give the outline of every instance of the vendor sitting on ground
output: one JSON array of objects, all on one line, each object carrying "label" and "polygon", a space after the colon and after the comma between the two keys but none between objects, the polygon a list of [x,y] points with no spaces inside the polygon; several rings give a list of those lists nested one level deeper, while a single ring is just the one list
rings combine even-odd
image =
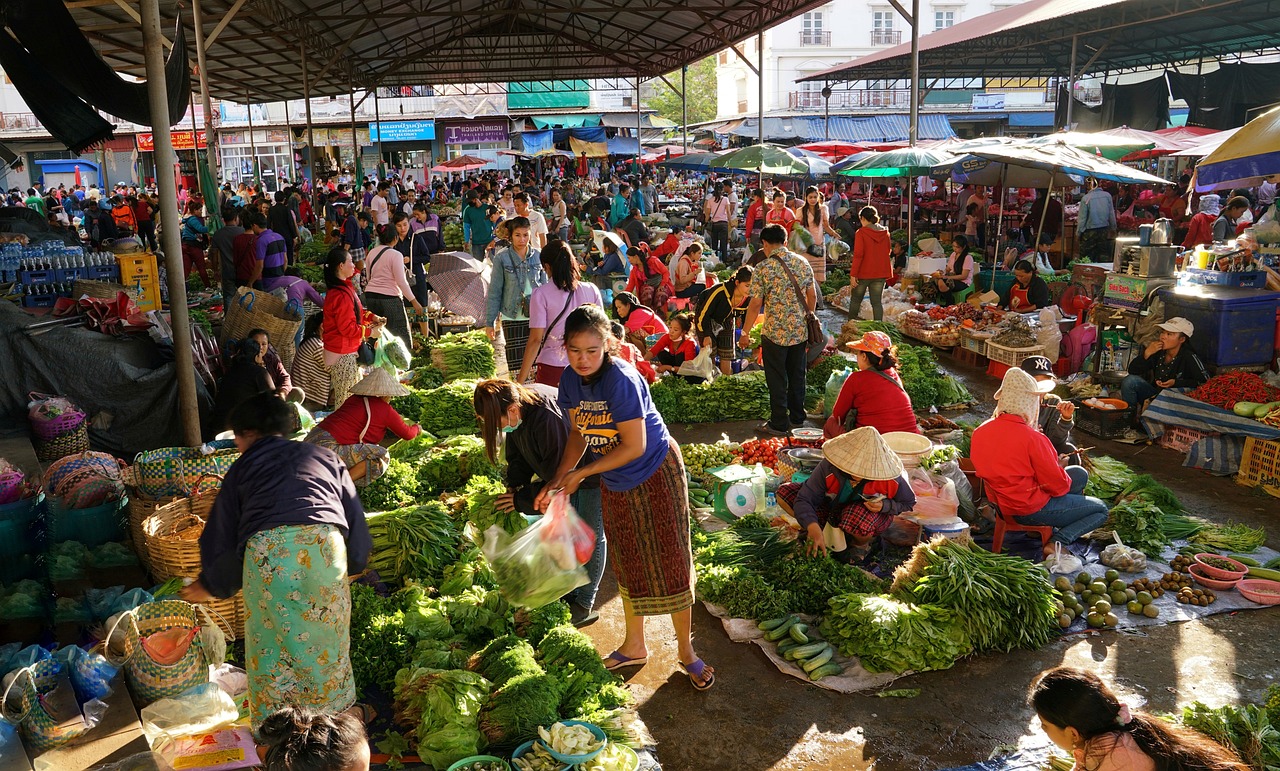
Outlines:
[{"label": "vendor sitting on ground", "polygon": [[1024,313],[1048,307],[1052,304],[1047,283],[1039,275],[1030,261],[1023,259],[1016,262],[1013,267],[1015,281],[1004,293],[1000,300],[1000,307],[1013,312]]},{"label": "vendor sitting on ground", "polygon": [[655,370],[660,374],[676,372],[684,362],[692,360],[698,354],[698,348],[691,334],[692,323],[687,314],[678,314],[669,319],[669,331],[661,337],[649,350],[644,359],[652,363]]},{"label": "vendor sitting on ground", "polygon": [[385,472],[389,463],[388,449],[381,444],[387,430],[406,441],[416,438],[422,430],[418,425],[409,426],[390,404],[391,398],[409,394],[409,390],[394,379],[385,369],[379,367],[374,369],[352,388],[350,397],[336,410],[319,423],[307,436],[304,441],[331,449],[344,461],[355,484],[360,487],[366,486]]},{"label": "vendor sitting on ground", "polygon": [[[1128,365],[1129,374],[1121,383],[1122,399],[1132,408],[1133,422],[1136,427],[1144,403],[1167,388],[1196,388],[1210,378],[1203,362],[1188,343],[1194,332],[1194,325],[1184,317],[1174,317],[1157,326],[1162,330],[1158,339],[1146,345],[1141,354],[1133,358]],[[1131,429],[1124,438],[1132,440],[1142,438],[1139,433]]]},{"label": "vendor sitting on ground", "polygon": [[871,426],[883,433],[894,431],[920,433],[910,398],[906,393],[897,372],[896,348],[887,334],[877,331],[869,331],[860,339],[847,344],[856,354],[857,369],[845,381],[824,427],[824,437],[830,439],[857,428]]},{"label": "vendor sitting on ground", "polygon": [[[1043,394],[1039,420],[1039,428],[1050,440],[1058,454],[1062,465],[1077,465],[1081,462],[1076,446],[1072,440],[1071,434],[1074,424],[1075,404],[1050,392]],[[1052,362],[1046,356],[1032,356],[1023,360],[1020,365],[1021,369],[1032,376],[1039,383],[1057,383],[1053,370]]]},{"label": "vendor sitting on ground", "polygon": [[833,545],[832,556],[847,563],[858,563],[867,556],[874,538],[888,530],[895,516],[913,510],[917,499],[907,479],[901,460],[895,455],[875,428],[866,425],[828,441],[822,447],[825,457],[803,484],[789,483],[781,485],[776,494],[778,505],[798,521],[810,555],[828,552],[828,534]]},{"label": "vendor sitting on ground", "polygon": [[627,273],[628,269],[625,258],[625,247],[620,236],[612,232],[605,232],[601,242],[601,256],[598,263],[588,269],[587,273],[592,276],[604,276]]},{"label": "vendor sitting on ground", "polygon": [[270,343],[268,334],[264,329],[256,328],[249,332],[247,337],[256,341],[263,351],[262,364],[271,376],[277,394],[288,401],[302,403],[306,395],[301,388],[294,387],[289,371],[285,368],[277,351]]},{"label": "vendor sitting on ground", "polygon": [[1062,466],[1051,441],[1037,429],[1042,395],[1054,389],[1052,382],[1038,382],[1027,372],[1015,368],[1007,371],[995,396],[997,404],[995,415],[976,429],[972,435],[970,455],[976,474],[985,484],[986,498],[999,509],[995,516],[1013,517],[1023,524],[1053,527],[1053,538],[1042,546],[1046,557],[1054,551],[1054,543],[1068,545],[1107,522],[1109,508],[1105,502],[1083,494],[1089,473],[1081,466]]}]

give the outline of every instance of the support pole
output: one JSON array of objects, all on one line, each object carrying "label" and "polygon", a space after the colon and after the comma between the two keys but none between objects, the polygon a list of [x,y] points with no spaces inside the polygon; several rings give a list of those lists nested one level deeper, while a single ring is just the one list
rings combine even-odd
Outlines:
[{"label": "support pole", "polygon": [[148,100],[153,127],[154,157],[157,167],[156,182],[160,201],[161,237],[166,264],[175,359],[174,370],[178,393],[179,412],[182,420],[184,444],[194,447],[202,444],[191,335],[181,248],[176,186],[172,171],[176,162],[171,135],[159,4],[159,0],[141,0],[141,20]]},{"label": "support pole", "polygon": [[352,134],[352,146],[353,154],[352,171],[353,189],[352,194],[354,200],[352,207],[353,211],[358,205],[354,201],[360,200],[360,195],[364,179],[359,179],[357,172],[360,164],[359,159],[360,149],[356,133],[355,106],[356,105],[354,83],[351,83],[351,95],[350,126]]},{"label": "support pole", "polygon": [[373,95],[373,100],[375,111],[375,124],[377,127],[378,138],[376,144],[377,164],[375,170],[378,176],[379,181],[385,180],[386,176],[383,170],[384,162],[382,148],[379,100],[377,90],[377,86],[374,86]]},{"label": "support pole", "polygon": [[[190,97],[193,163],[196,179],[195,191],[188,192],[197,192],[204,193],[199,181],[199,171],[198,132],[195,111],[197,94],[193,91]],[[211,202],[206,201],[206,215],[210,210]]]},{"label": "support pole", "polygon": [[[641,174],[641,163],[640,159],[641,149],[641,126],[642,118],[640,102],[641,84],[641,79],[638,72],[635,81],[635,106],[637,151],[634,163],[634,172],[638,178]],[[632,193],[638,193],[639,187],[639,179],[637,179],[637,185],[636,190]]]},{"label": "support pole", "polygon": [[687,87],[686,80],[688,66],[686,65],[681,68],[681,90],[682,112],[682,142],[683,154],[688,155],[688,135],[687,126],[688,122],[687,101]]},{"label": "support pole", "polygon": [[918,90],[919,86],[919,44],[920,4],[919,0],[912,0],[911,35],[911,83],[909,91],[911,101],[910,108],[909,137],[909,144],[913,147],[917,144],[918,138],[919,104]]},{"label": "support pole", "polygon": [[830,141],[830,107],[829,103],[832,92],[829,83],[825,83],[821,93],[824,99],[824,136],[825,140]]},{"label": "support pole", "polygon": [[[216,185],[219,179],[216,135],[213,128],[211,99],[206,68],[206,43],[203,26],[200,0],[193,0],[192,7],[195,32],[195,43],[199,72],[200,94],[204,115],[204,126],[206,134],[206,161],[211,178]],[[198,149],[198,140],[192,138]]]},{"label": "support pole", "polygon": [[256,194],[259,181],[258,166],[258,160],[256,152],[256,144],[252,116],[252,107],[248,91],[246,88],[246,109],[248,117],[249,134],[251,147],[251,174],[253,193]]},{"label": "support pole", "polygon": [[1074,88],[1076,80],[1076,66],[1078,42],[1078,35],[1072,35],[1071,56],[1069,66],[1069,74],[1066,113],[1066,124],[1063,128],[1070,131],[1073,118],[1074,92]]},{"label": "support pole", "polygon": [[[764,76],[763,29],[757,32],[757,45],[758,105],[758,144],[764,145],[764,97],[765,93]],[[763,162],[758,172],[758,186],[763,188]],[[763,149],[760,155],[763,159]]]},{"label": "support pole", "polygon": [[[311,87],[308,68],[306,47],[304,44],[301,48],[301,66],[303,77],[303,86],[305,105],[305,117],[307,133],[307,150],[306,175],[313,189],[315,185],[314,170],[314,140],[311,109]],[[292,158],[292,149],[289,154]]]},{"label": "support pole", "polygon": [[298,173],[294,163],[293,139],[289,112],[288,99],[283,100],[285,121],[290,175],[292,177]]}]

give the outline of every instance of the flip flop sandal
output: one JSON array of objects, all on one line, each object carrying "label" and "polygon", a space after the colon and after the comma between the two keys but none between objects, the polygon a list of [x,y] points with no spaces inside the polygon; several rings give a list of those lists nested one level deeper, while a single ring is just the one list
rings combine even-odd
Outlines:
[{"label": "flip flop sandal", "polygon": [[360,719],[365,726],[369,726],[378,717],[378,712],[372,705],[363,703],[357,703],[352,706],[360,711]]},{"label": "flip flop sandal", "polygon": [[[692,663],[687,665],[683,663],[679,664],[680,668],[688,675],[691,683],[694,688],[699,691],[705,691],[711,689],[715,682],[715,678],[714,669],[706,664],[703,660],[699,658]],[[705,673],[706,680],[700,684],[699,680],[703,678]]]},{"label": "flip flop sandal", "polygon": [[641,667],[647,664],[647,657],[627,658],[615,650],[602,660],[606,670],[613,671],[625,668],[636,667]]}]

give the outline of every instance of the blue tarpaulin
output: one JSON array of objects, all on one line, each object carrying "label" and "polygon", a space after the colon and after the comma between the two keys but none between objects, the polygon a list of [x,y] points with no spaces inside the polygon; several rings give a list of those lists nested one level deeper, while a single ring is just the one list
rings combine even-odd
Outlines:
[{"label": "blue tarpaulin", "polygon": [[637,139],[633,137],[615,137],[608,139],[608,151],[610,155],[633,156],[637,156],[639,149],[639,143]]},{"label": "blue tarpaulin", "polygon": [[[857,143],[876,143],[905,141],[909,139],[909,116],[898,114],[873,116],[832,116],[829,122],[822,116],[799,116],[786,118],[766,117],[764,121],[764,141],[795,140],[816,141],[828,138],[828,127],[830,140]],[[956,136],[946,115],[938,114],[919,115],[918,140],[950,139]],[[739,136],[754,138],[758,137],[757,118],[745,118],[727,128],[727,133]]]},{"label": "blue tarpaulin", "polygon": [[1251,436],[1266,440],[1280,439],[1280,431],[1256,420],[1240,417],[1229,411],[1203,403],[1176,389],[1164,389],[1150,404],[1142,414],[1143,425],[1153,438],[1159,438],[1169,426],[1180,426],[1211,434],[1198,440],[1192,445],[1184,462],[1185,467],[1200,468],[1219,474],[1229,474],[1238,472],[1243,453],[1244,437]]},{"label": "blue tarpaulin", "polygon": [[526,132],[518,135],[521,139],[523,152],[529,155],[549,154],[554,151],[554,130],[549,130]]},{"label": "blue tarpaulin", "polygon": [[1013,112],[1009,114],[1009,126],[1014,127],[1052,127],[1054,124],[1054,114],[1051,110],[1044,112]]}]

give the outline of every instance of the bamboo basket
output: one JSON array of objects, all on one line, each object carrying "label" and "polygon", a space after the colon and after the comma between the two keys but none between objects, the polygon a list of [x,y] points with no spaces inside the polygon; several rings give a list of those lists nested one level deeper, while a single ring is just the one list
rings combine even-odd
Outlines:
[{"label": "bamboo basket", "polygon": [[127,505],[128,529],[133,548],[140,562],[149,574],[152,570],[143,525],[145,518],[152,515],[160,507],[176,501],[177,497],[168,497],[156,499],[146,497],[135,489],[131,491]]}]

